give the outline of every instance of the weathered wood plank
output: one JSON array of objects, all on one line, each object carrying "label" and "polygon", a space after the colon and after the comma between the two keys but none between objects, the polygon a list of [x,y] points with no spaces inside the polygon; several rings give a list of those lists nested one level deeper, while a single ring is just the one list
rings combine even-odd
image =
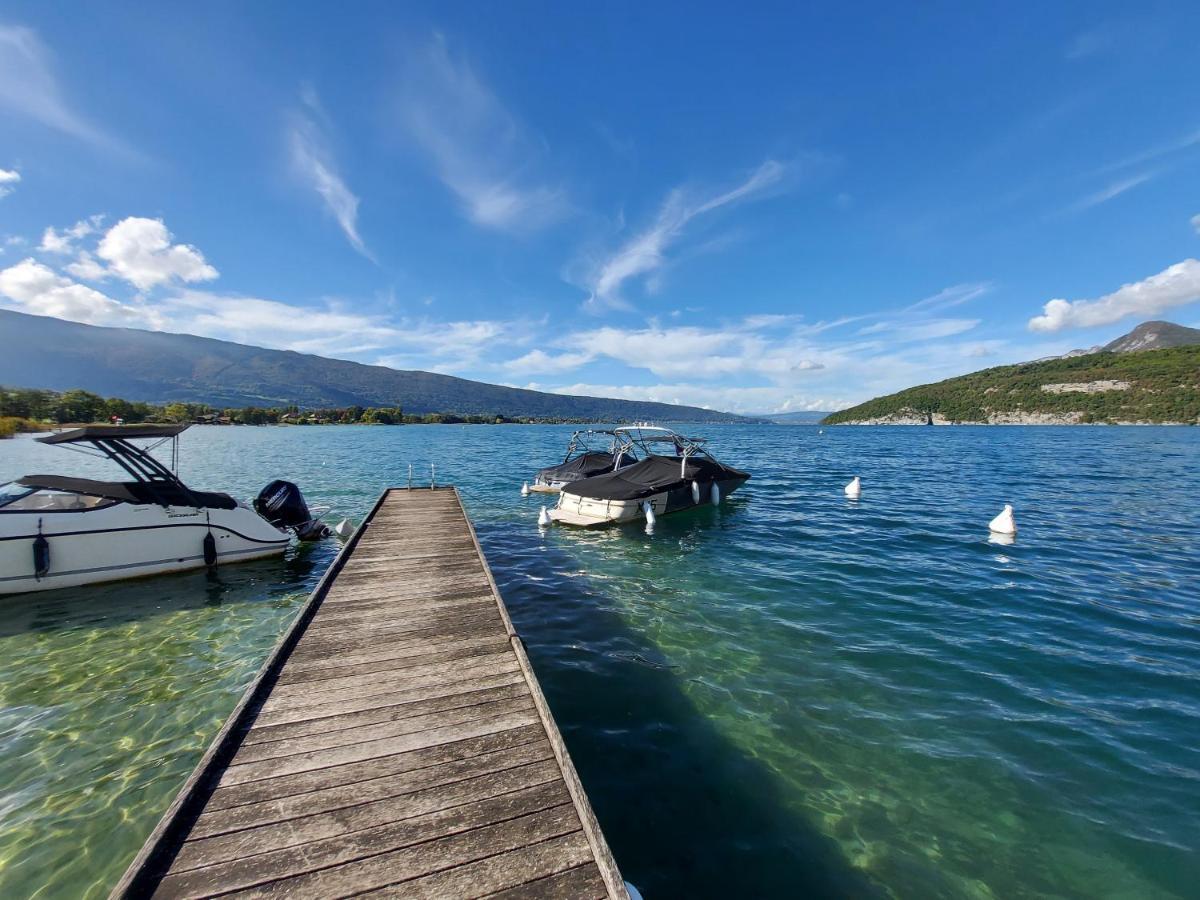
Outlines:
[{"label": "weathered wood plank", "polygon": [[[372,897],[436,898],[493,896],[501,892],[527,897],[546,896],[545,889],[533,886],[555,873],[591,862],[590,870],[601,887],[600,897],[605,896],[603,881],[599,878],[587,840],[581,831],[574,831],[545,841],[518,848],[420,878],[385,887],[362,895]],[[587,893],[558,894],[576,900],[595,895],[593,885]]]},{"label": "weathered wood plank", "polygon": [[532,700],[526,696],[491,701],[479,704],[350,728],[339,729],[245,745],[235,758],[235,763],[246,764],[263,760],[275,759],[386,739],[439,728],[460,725],[493,717],[533,710]]},{"label": "weathered wood plank", "polygon": [[444,711],[474,706],[496,700],[511,699],[528,696],[520,683],[476,690],[433,698],[412,701],[408,703],[337,715],[327,716],[279,725],[258,727],[251,730],[243,741],[243,746],[251,746],[283,739],[372,725]]},{"label": "weathered wood plank", "polygon": [[[246,856],[334,837],[441,809],[451,808],[542,784],[558,784],[557,767],[552,759],[520,767],[393,797],[333,809],[329,811],[188,840],[180,850],[172,869],[179,871],[201,867]],[[561,798],[569,803],[569,795],[563,786]]]},{"label": "weathered wood plank", "polygon": [[305,707],[296,707],[261,713],[258,721],[264,724],[279,724],[302,721],[334,715],[374,709],[382,709],[407,703],[414,700],[440,697],[515,684],[521,684],[524,680],[522,673],[514,671],[491,676],[463,681],[449,681],[432,687],[424,686],[389,693],[336,701]]},{"label": "weathered wood plank", "polygon": [[285,879],[232,895],[239,897],[255,897],[324,898],[349,895],[398,884],[431,873],[476,861],[505,851],[551,839],[578,830],[578,818],[568,802],[561,806],[514,819],[311,873]]},{"label": "weathered wood plank", "polygon": [[162,896],[177,898],[199,898],[251,887],[369,857],[563,804],[568,797],[560,784],[551,782],[474,803],[435,811],[328,839],[253,855],[192,870],[181,870],[165,879],[159,891]]},{"label": "weathered wood plank", "polygon": [[477,796],[480,789],[490,790],[489,783],[500,793],[542,783],[542,775],[553,775],[554,760],[548,744],[527,744],[505,751],[471,758],[444,765],[413,770],[385,777],[322,789],[298,795],[216,810],[203,817],[189,836],[190,841],[291,820],[306,819],[324,813],[364,806],[368,803],[413,795],[410,802],[414,809],[422,803],[443,802],[452,806],[463,796]]},{"label": "weathered wood plank", "polygon": [[435,768],[468,759],[544,742],[545,736],[537,724],[528,725],[425,748],[409,750],[336,767],[280,776],[242,784],[217,786],[206,809],[214,810],[292,796],[427,768]]},{"label": "weathered wood plank", "polygon": [[[488,895],[489,900],[561,900],[598,900],[607,896],[607,889],[595,866],[584,863],[573,868],[535,881],[529,882]],[[501,860],[501,856],[492,859]]]}]

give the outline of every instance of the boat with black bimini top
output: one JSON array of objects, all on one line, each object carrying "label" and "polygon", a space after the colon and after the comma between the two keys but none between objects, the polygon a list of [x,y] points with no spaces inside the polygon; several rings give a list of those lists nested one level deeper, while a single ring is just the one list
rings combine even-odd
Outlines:
[{"label": "boat with black bimini top", "polygon": [[[716,505],[750,478],[749,474],[719,462],[704,447],[705,439],[685,437],[668,428],[644,425],[615,428],[616,454],[613,471],[563,485],[557,506],[548,511],[549,521],[585,527],[634,521],[641,518],[651,521],[658,516],[709,503]],[[628,466],[623,463],[625,457],[638,459]]]},{"label": "boat with black bimini top", "polygon": [[601,429],[576,430],[572,435],[562,462],[554,466],[543,468],[536,473],[533,484],[529,485],[529,491],[537,493],[559,493],[564,485],[614,471],[618,464],[625,467],[638,461],[634,453],[620,454],[618,435],[615,430]]},{"label": "boat with black bimini top", "polygon": [[[283,553],[294,535],[303,541],[326,537],[331,531],[311,515],[297,486],[285,481],[273,481],[257,496],[252,507],[226,494],[191,490],[178,477],[178,436],[188,425],[98,425],[42,436],[35,440],[112,460],[131,478],[113,482],[52,475],[30,475],[0,486],[0,594],[49,590],[261,558]],[[170,441],[172,466],[160,462],[151,451]]]}]

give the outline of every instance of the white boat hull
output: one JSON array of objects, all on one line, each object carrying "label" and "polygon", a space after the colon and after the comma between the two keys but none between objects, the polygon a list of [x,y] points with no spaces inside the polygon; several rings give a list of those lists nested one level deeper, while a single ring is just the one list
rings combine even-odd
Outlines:
[{"label": "white boat hull", "polygon": [[[547,512],[553,522],[583,527],[589,527],[630,522],[645,518],[644,504],[649,503],[656,516],[711,503],[711,481],[701,492],[700,502],[695,501],[690,487],[657,493],[644,498],[624,500],[597,499],[571,493],[561,493],[558,505]],[[725,498],[744,483],[745,478],[722,480],[716,483],[721,500]]]},{"label": "white boat hull", "polygon": [[[203,539],[211,531],[215,541],[218,565],[279,555],[287,548],[291,537],[243,505],[233,509],[174,507],[119,502],[93,509],[0,512],[0,594],[41,591],[205,567]],[[39,577],[35,571],[33,544],[40,532],[49,545],[49,569]]]}]

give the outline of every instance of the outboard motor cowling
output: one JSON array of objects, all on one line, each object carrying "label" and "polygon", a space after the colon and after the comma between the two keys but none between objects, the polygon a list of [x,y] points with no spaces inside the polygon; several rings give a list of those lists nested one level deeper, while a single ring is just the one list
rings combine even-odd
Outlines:
[{"label": "outboard motor cowling", "polygon": [[298,487],[293,483],[283,480],[274,480],[263,489],[253,503],[256,512],[275,527],[294,531],[299,539],[303,541],[317,540],[329,535],[329,529],[312,516]]}]

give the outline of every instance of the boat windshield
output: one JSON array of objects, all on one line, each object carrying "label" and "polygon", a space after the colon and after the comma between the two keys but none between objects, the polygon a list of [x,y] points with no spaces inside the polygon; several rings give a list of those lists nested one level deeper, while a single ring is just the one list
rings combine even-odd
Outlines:
[{"label": "boat windshield", "polygon": [[79,511],[99,508],[117,502],[111,499],[95,495],[46,489],[29,488],[13,482],[0,486],[0,508],[5,512],[42,512]]},{"label": "boat windshield", "polygon": [[629,426],[616,429],[617,441],[624,453],[631,453],[636,447],[647,455],[663,456],[687,459],[698,455],[714,459],[703,447],[704,439],[686,437],[675,432],[668,428],[652,426]]}]

